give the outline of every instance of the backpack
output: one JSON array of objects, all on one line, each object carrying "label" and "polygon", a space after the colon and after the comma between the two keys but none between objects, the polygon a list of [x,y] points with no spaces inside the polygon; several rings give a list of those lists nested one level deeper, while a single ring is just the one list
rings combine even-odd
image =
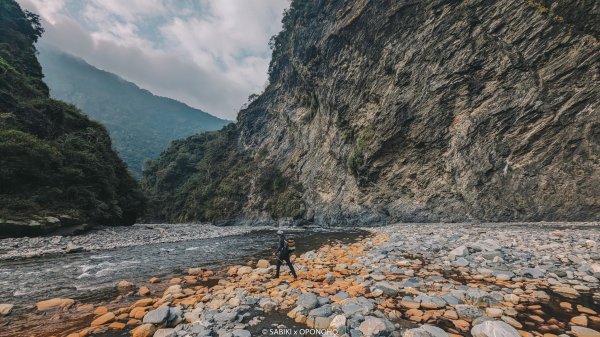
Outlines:
[{"label": "backpack", "polygon": [[285,244],[287,247],[287,249],[289,253],[293,253],[295,250],[296,249],[295,244],[295,239],[293,238],[287,238]]}]

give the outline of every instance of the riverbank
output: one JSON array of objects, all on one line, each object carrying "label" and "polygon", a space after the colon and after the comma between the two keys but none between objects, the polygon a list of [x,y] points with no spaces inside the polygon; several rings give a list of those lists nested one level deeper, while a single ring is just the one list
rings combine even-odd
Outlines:
[{"label": "riverbank", "polygon": [[[415,337],[476,336],[552,337],[566,334],[578,337],[595,337],[600,335],[600,289],[598,281],[600,274],[600,224],[534,224],[500,226],[480,224],[406,224],[370,229],[372,236],[355,242],[325,244],[321,248],[301,254],[294,261],[301,279],[296,282],[287,274],[277,281],[272,279],[273,267],[266,259],[215,270],[191,268],[183,275],[167,280],[151,280],[144,284],[122,284],[123,294],[107,307],[57,301],[56,308],[45,311],[64,318],[87,309],[89,326],[76,332],[69,331],[68,337],[96,335],[101,336],[222,336],[291,335],[300,328],[326,329],[350,336],[372,336],[383,335]],[[284,313],[287,319],[273,319]]]}]

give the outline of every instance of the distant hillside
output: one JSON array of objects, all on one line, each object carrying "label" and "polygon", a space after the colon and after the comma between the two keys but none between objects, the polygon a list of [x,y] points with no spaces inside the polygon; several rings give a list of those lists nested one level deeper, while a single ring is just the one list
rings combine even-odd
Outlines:
[{"label": "distant hillside", "polygon": [[168,145],[173,140],[189,136],[204,131],[216,130],[231,122],[216,117],[175,100],[154,95],[150,92],[122,79],[116,75],[96,68],[80,59],[43,44],[41,44],[39,58],[45,76],[44,80],[49,87],[51,96],[73,104],[85,111],[91,118],[100,122],[106,126],[113,140],[116,149],[134,174],[140,176],[144,160],[157,157]]}]

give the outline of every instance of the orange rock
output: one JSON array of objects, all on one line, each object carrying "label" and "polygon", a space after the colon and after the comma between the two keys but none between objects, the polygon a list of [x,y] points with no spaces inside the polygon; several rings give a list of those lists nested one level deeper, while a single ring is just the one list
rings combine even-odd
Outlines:
[{"label": "orange rock", "polygon": [[146,307],[151,305],[154,301],[154,299],[150,298],[145,298],[137,301],[132,305],[132,308],[141,307]]},{"label": "orange rock", "polygon": [[143,286],[139,289],[138,294],[141,296],[146,296],[150,294],[151,292],[149,288],[144,286]]},{"label": "orange rock", "polygon": [[588,325],[588,320],[586,316],[582,315],[578,316],[576,316],[572,318],[571,318],[570,322],[576,325],[583,326],[585,326],[584,327]]},{"label": "orange rock", "polygon": [[115,329],[119,330],[124,329],[126,325],[124,323],[118,322],[114,322],[107,326],[111,329]]},{"label": "orange rock", "polygon": [[351,296],[354,297],[365,294],[366,290],[365,286],[357,285],[356,286],[352,286],[348,287],[346,292]]},{"label": "orange rock", "polygon": [[94,309],[93,305],[89,304],[84,304],[86,305],[81,305],[77,307],[77,311],[80,312],[85,312],[92,311]]},{"label": "orange rock", "polygon": [[114,320],[116,318],[115,317],[114,313],[110,312],[107,313],[95,319],[91,324],[91,326],[97,326],[105,324],[110,322]]},{"label": "orange rock", "polygon": [[108,311],[109,310],[106,307],[102,306],[99,307],[98,307],[94,310],[94,314],[97,315],[103,315],[107,313]]},{"label": "orange rock", "polygon": [[577,310],[581,313],[583,313],[593,315],[597,315],[597,312],[594,310],[583,306],[578,304],[577,306]]},{"label": "orange rock", "polygon": [[169,284],[178,284],[182,282],[182,279],[180,278],[175,277],[177,278],[172,278],[169,282]]},{"label": "orange rock", "polygon": [[141,319],[145,316],[147,309],[146,307],[137,307],[132,309],[129,315],[129,317],[137,319]]},{"label": "orange rock", "polygon": [[149,280],[149,282],[155,284],[155,283],[159,283],[162,281],[159,278],[153,277]]},{"label": "orange rock", "polygon": [[131,331],[132,337],[151,337],[156,332],[157,328],[152,324],[144,324],[139,326]]},{"label": "orange rock", "polygon": [[128,313],[123,313],[119,315],[116,318],[116,319],[121,320],[127,319],[129,317]]},{"label": "orange rock", "polygon": [[44,311],[59,308],[67,308],[73,305],[75,302],[74,300],[70,299],[54,298],[56,299],[52,299],[38,302],[36,305],[37,306],[37,310],[42,311]]},{"label": "orange rock", "polygon": [[408,316],[414,316],[419,317],[423,316],[423,311],[422,311],[418,309],[410,309],[405,312],[405,314]]},{"label": "orange rock", "polygon": [[523,330],[518,330],[519,333],[521,337],[533,337],[535,336],[531,333]]},{"label": "orange rock", "polygon": [[80,336],[79,333],[74,333],[67,335],[67,337],[78,337]]},{"label": "orange rock", "polygon": [[470,326],[469,322],[462,320],[458,319],[460,320],[456,320],[452,321],[452,322],[456,328],[462,331],[466,331],[468,330]]},{"label": "orange rock", "polygon": [[139,323],[140,321],[137,319],[131,319],[127,321],[126,325],[129,326],[135,325]]}]

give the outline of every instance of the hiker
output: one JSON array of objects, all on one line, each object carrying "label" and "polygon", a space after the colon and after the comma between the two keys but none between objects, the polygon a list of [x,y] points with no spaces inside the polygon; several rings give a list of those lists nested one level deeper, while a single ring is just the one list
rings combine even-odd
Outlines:
[{"label": "hiker", "polygon": [[286,263],[295,279],[297,279],[297,275],[292,264],[290,260],[290,246],[284,235],[283,231],[279,230],[277,233],[278,240],[278,244],[276,252],[274,254],[276,258],[276,273],[275,278],[279,278],[280,268],[282,263],[284,262]]}]

